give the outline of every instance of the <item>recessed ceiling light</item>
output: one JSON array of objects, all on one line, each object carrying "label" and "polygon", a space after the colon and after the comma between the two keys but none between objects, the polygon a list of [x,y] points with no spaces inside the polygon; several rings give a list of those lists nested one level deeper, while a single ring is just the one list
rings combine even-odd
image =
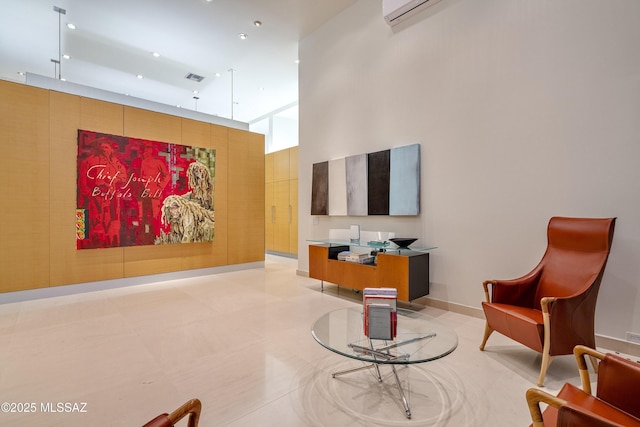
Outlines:
[{"label": "recessed ceiling light", "polygon": [[256,20],[253,22],[254,26],[259,27],[262,25],[262,22],[258,20]]},{"label": "recessed ceiling light", "polygon": [[63,57],[65,59],[70,59],[70,55],[66,54],[64,54]]},{"label": "recessed ceiling light", "polygon": [[248,38],[248,35],[245,33],[239,33],[238,35],[240,39],[244,40]]},{"label": "recessed ceiling light", "polygon": [[67,26],[70,29],[75,30],[76,28],[76,26],[72,23],[68,23]]},{"label": "recessed ceiling light", "polygon": [[297,58],[294,62],[297,64],[301,63],[300,62],[299,58],[298,60]]},{"label": "recessed ceiling light", "polygon": [[157,58],[158,57],[160,57],[160,54],[157,52],[152,52],[152,55]]},{"label": "recessed ceiling light", "polygon": [[24,76],[27,74],[25,72],[21,71],[19,71],[18,74],[22,76]]},{"label": "recessed ceiling light", "polygon": [[219,73],[215,73],[216,78],[217,77],[221,77],[221,74]]},{"label": "recessed ceiling light", "polygon": [[139,74],[137,76],[138,79],[143,79],[144,78],[143,75]]},{"label": "recessed ceiling light", "polygon": [[196,90],[193,91],[194,94],[198,94],[200,92]]}]

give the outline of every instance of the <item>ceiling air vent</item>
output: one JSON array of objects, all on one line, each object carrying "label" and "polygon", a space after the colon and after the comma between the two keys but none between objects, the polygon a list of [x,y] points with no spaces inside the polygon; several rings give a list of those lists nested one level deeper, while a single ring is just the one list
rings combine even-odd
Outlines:
[{"label": "ceiling air vent", "polygon": [[192,73],[188,73],[185,77],[186,79],[198,82],[201,82],[204,78],[205,77]]}]

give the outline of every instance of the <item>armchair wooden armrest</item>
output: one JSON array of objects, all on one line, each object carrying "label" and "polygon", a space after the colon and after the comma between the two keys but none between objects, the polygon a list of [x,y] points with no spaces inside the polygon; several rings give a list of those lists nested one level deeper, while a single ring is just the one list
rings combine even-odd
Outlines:
[{"label": "armchair wooden armrest", "polygon": [[197,427],[201,411],[201,402],[197,399],[191,399],[170,414],[165,413],[158,416],[144,425],[143,427],[172,427],[187,415],[189,415],[187,427]]},{"label": "armchair wooden armrest", "polygon": [[567,401],[535,388],[527,389],[526,396],[527,402],[533,423],[532,427],[544,427],[544,422],[541,408],[540,407],[540,403],[544,403],[555,408],[559,408],[562,406],[567,404]]},{"label": "armchair wooden armrest", "polygon": [[579,345],[574,348],[574,354],[578,366],[582,389],[587,393],[592,394],[590,378],[585,356],[589,356],[595,371],[597,372],[598,362],[604,360],[605,354],[586,346]]},{"label": "armchair wooden armrest", "polygon": [[[534,303],[535,290],[541,274],[541,269],[537,268],[525,276],[516,279],[504,280],[484,280],[483,285],[486,302],[500,303],[533,307]],[[488,288],[491,284],[491,289]]]}]

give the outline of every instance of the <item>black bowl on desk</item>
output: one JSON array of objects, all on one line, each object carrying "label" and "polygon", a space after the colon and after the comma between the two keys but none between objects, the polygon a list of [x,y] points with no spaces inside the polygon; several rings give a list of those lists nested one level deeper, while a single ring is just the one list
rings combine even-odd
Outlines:
[{"label": "black bowl on desk", "polygon": [[399,247],[399,249],[408,249],[411,244],[418,240],[418,238],[390,238],[392,239],[388,239]]}]

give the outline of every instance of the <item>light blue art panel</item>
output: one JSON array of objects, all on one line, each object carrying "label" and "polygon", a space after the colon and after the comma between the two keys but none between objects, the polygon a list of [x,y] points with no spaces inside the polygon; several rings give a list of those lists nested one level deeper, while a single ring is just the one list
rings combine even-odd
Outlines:
[{"label": "light blue art panel", "polygon": [[420,143],[391,149],[390,158],[390,176],[389,215],[418,215],[420,212]]},{"label": "light blue art panel", "polygon": [[367,154],[353,155],[345,158],[346,179],[347,214],[351,216],[366,216],[368,213],[368,194],[367,190],[368,186],[367,171]]},{"label": "light blue art panel", "polygon": [[329,199],[328,214],[331,216],[342,216],[347,215],[346,174],[346,165],[345,158],[338,159],[329,161]]}]

